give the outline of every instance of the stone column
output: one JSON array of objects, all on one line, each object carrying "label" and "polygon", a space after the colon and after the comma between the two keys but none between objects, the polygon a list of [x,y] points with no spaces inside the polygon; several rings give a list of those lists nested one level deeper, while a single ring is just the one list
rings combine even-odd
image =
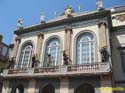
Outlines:
[{"label": "stone column", "polygon": [[9,81],[8,80],[4,80],[3,83],[2,93],[9,93]]},{"label": "stone column", "polygon": [[36,50],[36,59],[39,60],[40,60],[40,56],[42,43],[44,38],[44,36],[43,32],[42,32],[38,34],[38,37]]},{"label": "stone column", "polygon": [[19,46],[19,45],[21,41],[21,39],[18,35],[15,39],[15,42],[13,52],[13,57],[15,61],[16,59],[17,54]]},{"label": "stone column", "polygon": [[60,93],[69,93],[69,81],[68,77],[64,77],[60,78]]},{"label": "stone column", "polygon": [[27,91],[27,93],[35,93],[35,87],[36,81],[34,79],[30,79],[29,81],[29,85]]},{"label": "stone column", "polygon": [[100,21],[98,25],[99,29],[99,44],[100,42],[99,47],[102,48],[107,46],[107,44],[106,31],[106,22],[102,21]]},{"label": "stone column", "polygon": [[113,87],[112,86],[112,82],[111,75],[102,75],[101,78],[101,89],[100,87],[101,93],[113,93],[112,89]]},{"label": "stone column", "polygon": [[71,44],[71,40],[72,30],[71,26],[67,26],[65,29],[65,46],[66,54],[69,58],[70,60],[70,54]]}]

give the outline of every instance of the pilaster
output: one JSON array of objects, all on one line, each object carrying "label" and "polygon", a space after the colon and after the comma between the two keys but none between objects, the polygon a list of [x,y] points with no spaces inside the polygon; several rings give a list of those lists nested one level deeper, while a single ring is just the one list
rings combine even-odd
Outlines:
[{"label": "pilaster", "polygon": [[14,61],[16,58],[17,54],[20,42],[21,42],[21,39],[18,35],[15,39],[15,42],[13,51],[13,55]]},{"label": "pilaster", "polygon": [[34,79],[30,79],[29,81],[29,85],[27,91],[27,93],[35,93],[35,87],[36,81]]},{"label": "pilaster", "polygon": [[65,29],[65,46],[66,54],[69,58],[70,60],[70,54],[71,44],[71,40],[72,30],[71,26],[67,26]]},{"label": "pilaster", "polygon": [[8,80],[4,80],[3,83],[2,93],[9,93],[9,81]]},{"label": "pilaster", "polygon": [[101,20],[98,24],[99,32],[99,47],[102,48],[107,46],[106,33],[106,22],[102,21]]},{"label": "pilaster", "polygon": [[68,77],[63,77],[61,78],[60,79],[60,93],[68,93],[69,91],[69,81]]},{"label": "pilaster", "polygon": [[37,58],[35,59],[40,60],[40,55],[42,46],[41,48],[42,44],[43,41],[44,37],[44,36],[43,32],[40,33],[36,36],[38,37],[37,42],[36,52],[36,56]]},{"label": "pilaster", "polygon": [[102,75],[101,78],[101,89],[100,87],[101,93],[113,93],[113,92],[112,88],[113,90],[112,83],[111,75]]}]

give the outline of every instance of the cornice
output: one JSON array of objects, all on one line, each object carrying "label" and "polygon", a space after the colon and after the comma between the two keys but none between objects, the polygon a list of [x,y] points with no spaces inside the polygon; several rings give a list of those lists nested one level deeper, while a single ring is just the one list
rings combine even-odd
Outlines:
[{"label": "cornice", "polygon": [[65,24],[66,25],[73,23],[84,21],[89,20],[100,18],[106,17],[110,17],[111,13],[110,10],[102,10],[104,11],[100,11],[85,15],[78,16],[76,17],[72,17],[60,20],[51,22],[45,23],[40,24],[25,28],[16,30],[17,31],[13,31],[15,32],[13,33],[18,35],[27,33],[39,30],[41,30],[53,27],[60,26]]},{"label": "cornice", "polygon": [[125,25],[119,25],[121,26],[117,26],[113,27],[113,31],[115,32],[122,29],[125,29]]}]

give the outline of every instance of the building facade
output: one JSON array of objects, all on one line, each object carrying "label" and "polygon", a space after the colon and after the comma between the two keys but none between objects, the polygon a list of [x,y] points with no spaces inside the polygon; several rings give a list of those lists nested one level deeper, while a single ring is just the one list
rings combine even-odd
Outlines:
[{"label": "building facade", "polygon": [[[125,7],[121,7],[117,7],[109,9],[105,9],[84,13],[76,13],[70,8],[72,7],[67,7],[63,13],[63,15],[54,19],[47,21],[48,22],[43,21],[39,24],[27,27],[21,27],[22,22],[19,20],[19,28],[15,31],[14,39],[15,37],[14,44],[14,48],[13,48],[10,56],[13,58],[14,65],[10,66],[10,68],[4,70],[3,75],[4,80],[2,93],[115,93],[111,88],[109,92],[103,88],[121,87],[125,86],[124,80],[125,81],[124,74],[125,70],[124,66],[125,58],[125,50],[124,46],[125,42],[125,38],[124,34],[125,28]],[[125,93],[124,89],[123,91],[114,91],[117,93]]]},{"label": "building facade", "polygon": [[2,42],[2,39],[3,37],[0,33],[0,92],[2,92],[3,79],[2,75],[3,69],[7,67],[8,62],[8,58],[9,54],[8,56],[9,50],[9,46]]}]

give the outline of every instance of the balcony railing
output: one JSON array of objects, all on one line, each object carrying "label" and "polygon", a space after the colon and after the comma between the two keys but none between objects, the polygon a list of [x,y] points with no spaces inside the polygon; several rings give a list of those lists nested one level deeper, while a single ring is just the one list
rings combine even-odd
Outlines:
[{"label": "balcony railing", "polygon": [[48,67],[35,68],[21,69],[5,69],[3,73],[3,77],[7,78],[8,77],[49,77],[47,76],[51,77],[60,76],[66,76],[64,75],[68,76],[75,75],[79,74],[77,75],[83,74],[81,75],[96,74],[107,74],[111,71],[111,67],[109,62],[100,62],[91,64],[75,65],[68,65],[64,66]]}]

